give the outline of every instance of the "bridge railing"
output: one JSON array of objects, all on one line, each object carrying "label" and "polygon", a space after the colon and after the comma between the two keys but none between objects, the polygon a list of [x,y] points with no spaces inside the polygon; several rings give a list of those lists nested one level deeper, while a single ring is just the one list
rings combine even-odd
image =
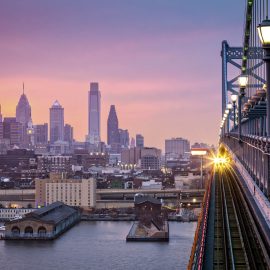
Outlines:
[{"label": "bridge railing", "polygon": [[270,200],[270,172],[269,174],[270,166],[270,137],[259,136],[255,135],[242,135],[240,141],[237,133],[227,133],[221,138],[221,142],[228,146],[248,172],[252,178],[254,182],[260,189],[265,195]]},{"label": "bridge railing", "polygon": [[211,176],[207,184],[206,192],[205,192],[202,205],[202,210],[199,217],[195,234],[192,249],[188,267],[189,270],[198,270],[202,269],[203,265],[204,254],[207,229],[208,217],[210,201],[211,189],[211,187],[213,175]]}]

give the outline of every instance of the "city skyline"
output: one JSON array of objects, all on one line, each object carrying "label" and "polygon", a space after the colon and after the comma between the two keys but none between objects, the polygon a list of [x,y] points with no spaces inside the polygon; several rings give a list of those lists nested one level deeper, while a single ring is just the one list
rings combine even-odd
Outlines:
[{"label": "city skyline", "polygon": [[[118,109],[119,122],[134,136],[138,132],[144,135],[146,144],[164,149],[164,138],[183,136],[193,142],[202,141],[212,144],[217,143],[221,98],[220,93],[221,81],[220,77],[221,63],[219,56],[222,40],[226,38],[232,46],[241,46],[242,42],[241,38],[243,17],[238,15],[244,3],[230,3],[241,7],[231,9],[228,3],[216,3],[212,1],[190,4],[174,1],[167,2],[161,1],[139,1],[133,6],[121,1],[112,5],[107,1],[82,1],[80,7],[68,1],[55,3],[51,1],[38,5],[33,1],[26,1],[22,3],[14,1],[18,4],[4,3],[0,12],[1,31],[4,41],[0,46],[0,55],[4,64],[2,68],[0,77],[2,100],[2,115],[13,116],[22,81],[26,83],[26,92],[32,107],[33,123],[49,122],[48,110],[53,100],[58,99],[66,110],[65,117],[74,128],[74,136],[77,140],[84,141],[87,130],[87,90],[90,81],[98,81],[102,89],[103,103],[101,109],[101,140],[106,141],[106,120],[110,105],[115,104]],[[211,15],[209,21],[204,21],[205,13]],[[230,22],[226,19],[230,11]],[[195,15],[187,18],[186,13]],[[196,21],[204,22],[198,26]],[[196,40],[200,39],[200,47]],[[208,118],[207,123],[202,120]],[[209,58],[215,59],[209,62]]]}]

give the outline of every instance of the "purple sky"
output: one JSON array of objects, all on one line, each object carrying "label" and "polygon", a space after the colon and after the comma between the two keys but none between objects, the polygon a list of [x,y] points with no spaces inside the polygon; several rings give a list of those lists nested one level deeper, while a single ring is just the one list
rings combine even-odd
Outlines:
[{"label": "purple sky", "polygon": [[26,92],[32,108],[33,123],[49,122],[49,108],[56,98],[65,109],[65,122],[74,126],[76,139],[83,140],[87,132],[87,92],[91,81],[99,82],[102,98],[102,139],[106,141],[106,124],[110,104],[115,104],[121,129],[129,129],[131,137],[138,133],[144,134],[146,145],[164,148],[164,139],[172,137],[186,137],[192,142],[200,141],[217,144],[221,112],[221,62],[220,53],[222,40],[227,40],[231,46],[242,46],[245,5],[245,1],[223,0],[219,1],[147,0],[71,0],[48,0],[44,1],[15,0],[0,2],[0,32],[1,36],[0,49],[0,84],[2,111],[5,117],[15,115],[15,110],[24,80]]}]

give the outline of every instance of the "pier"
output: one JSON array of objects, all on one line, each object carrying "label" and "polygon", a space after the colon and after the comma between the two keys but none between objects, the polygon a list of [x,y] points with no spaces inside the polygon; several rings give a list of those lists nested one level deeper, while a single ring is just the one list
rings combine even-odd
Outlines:
[{"label": "pier", "polygon": [[66,205],[60,202],[56,202],[52,204],[27,214],[23,218],[19,219],[12,220],[5,223],[5,231],[3,239],[8,240],[16,240],[20,239],[31,240],[51,240],[56,238],[63,233],[80,221],[80,211],[72,207]]}]

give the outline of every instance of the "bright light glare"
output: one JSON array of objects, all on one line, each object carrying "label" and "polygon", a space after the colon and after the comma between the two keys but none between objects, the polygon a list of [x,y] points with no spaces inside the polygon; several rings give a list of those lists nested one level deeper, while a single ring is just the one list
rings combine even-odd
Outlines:
[{"label": "bright light glare", "polygon": [[223,165],[229,162],[227,158],[225,157],[215,157],[214,160],[215,165]]}]

